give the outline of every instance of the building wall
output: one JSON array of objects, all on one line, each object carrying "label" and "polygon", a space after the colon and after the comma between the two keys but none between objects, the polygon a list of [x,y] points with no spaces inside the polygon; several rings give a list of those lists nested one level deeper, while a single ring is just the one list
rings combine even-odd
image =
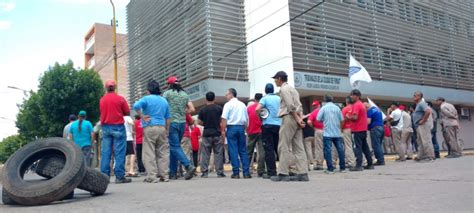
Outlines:
[{"label": "building wall", "polygon": [[132,0],[127,6],[127,24],[129,35],[129,42],[128,46],[130,58],[129,68],[130,74],[130,86],[131,92],[130,101],[133,102],[145,94],[146,84],[153,79],[159,82],[164,89],[166,80],[170,76],[177,76],[183,87],[189,87],[207,79],[222,79],[245,82],[248,80],[247,59],[245,44],[244,8],[243,1],[150,1]]},{"label": "building wall", "polygon": [[[86,59],[85,63],[87,68],[93,68],[99,75],[104,83],[110,79],[114,79],[114,71],[113,48],[113,28],[109,25],[95,23],[91,29],[86,35],[85,43],[87,43],[87,38],[93,35],[95,37],[93,58],[95,58],[95,65],[91,67],[87,67],[88,62],[91,58],[91,54],[86,54]],[[127,67],[128,57],[127,42],[128,40],[127,35],[121,34],[117,34],[117,58],[118,89],[118,93],[128,99],[129,95],[129,87]]]}]

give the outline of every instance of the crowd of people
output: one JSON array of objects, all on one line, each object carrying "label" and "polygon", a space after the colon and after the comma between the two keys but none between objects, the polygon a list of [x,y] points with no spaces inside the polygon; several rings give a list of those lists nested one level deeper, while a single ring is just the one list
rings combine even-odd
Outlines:
[{"label": "crowd of people", "polygon": [[[361,91],[355,89],[346,97],[344,107],[334,103],[334,98],[328,94],[324,95],[323,105],[317,100],[312,101],[312,111],[305,116],[298,91],[287,83],[288,75],[282,70],[273,75],[274,83],[269,83],[264,87],[265,95],[258,93],[246,105],[237,98],[238,92],[233,88],[229,88],[225,95],[227,101],[223,107],[215,103],[215,94],[211,91],[206,93],[206,104],[197,112],[187,93],[183,89],[178,79],[173,76],[167,79],[167,90],[162,93],[159,83],[153,80],[147,84],[146,95],[133,104],[132,110],[136,112],[134,121],[129,115],[131,110],[126,100],[116,93],[116,83],[112,80],[105,82],[106,94],[100,99],[100,127],[101,131],[100,162],[100,171],[111,177],[111,167],[116,178],[115,183],[130,183],[132,177],[145,176],[144,181],[149,183],[166,182],[184,177],[185,181],[197,176],[197,167],[200,167],[201,178],[207,178],[213,169],[219,178],[226,177],[224,170],[226,159],[230,161],[232,168],[232,179],[252,178],[253,162],[257,163],[256,173],[259,177],[276,181],[309,181],[308,171],[313,170],[323,170],[327,174],[334,174],[338,165],[338,172],[371,170],[376,166],[385,166],[384,153],[395,152],[398,156],[397,161],[401,162],[412,159],[418,162],[431,162],[440,156],[436,133],[438,119],[448,148],[447,158],[456,158],[462,156],[462,151],[458,142],[459,120],[456,109],[442,97],[437,98],[435,103],[439,108],[439,117],[432,103],[424,101],[423,93],[416,91],[413,96],[414,103],[408,108],[394,101],[385,115],[380,108],[369,100],[363,102]],[[91,166],[91,146],[98,138],[91,123],[86,120],[87,115],[86,111],[80,111],[77,116],[69,115],[70,122],[64,129],[64,137],[71,139],[82,149],[86,165]],[[274,84],[280,88],[279,94],[275,93]],[[125,170],[127,156],[129,161],[127,172]],[[416,151],[417,157],[413,157]]]}]

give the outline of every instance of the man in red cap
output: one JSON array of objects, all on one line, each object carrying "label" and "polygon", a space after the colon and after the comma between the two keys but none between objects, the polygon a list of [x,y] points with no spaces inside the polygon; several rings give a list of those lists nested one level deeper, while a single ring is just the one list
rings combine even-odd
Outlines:
[{"label": "man in red cap", "polygon": [[109,176],[110,176],[110,162],[113,149],[114,150],[115,164],[114,172],[116,177],[115,183],[127,183],[131,182],[131,178],[125,178],[125,168],[126,134],[123,116],[130,115],[130,110],[127,101],[121,96],[115,93],[116,85],[115,81],[109,80],[105,82],[106,94],[100,99],[100,118],[103,134],[101,150],[101,172]]},{"label": "man in red cap", "polygon": [[316,162],[316,165],[314,166],[314,170],[323,170],[324,155],[323,154],[323,127],[324,127],[322,123],[316,120],[317,117],[320,110],[320,104],[318,100],[314,100],[312,104],[314,108],[308,119],[308,125],[309,125],[315,129],[315,133],[314,137],[315,143],[315,154],[314,158]]},{"label": "man in red cap", "polygon": [[168,102],[170,107],[171,121],[169,132],[170,160],[169,169],[170,179],[177,179],[177,175],[178,161],[184,165],[186,169],[185,179],[188,180],[192,178],[197,168],[193,165],[185,154],[181,146],[181,141],[183,137],[186,124],[186,113],[193,113],[195,109],[188,95],[182,88],[176,76],[170,76],[167,81],[169,88],[166,92],[164,92],[163,96]]}]

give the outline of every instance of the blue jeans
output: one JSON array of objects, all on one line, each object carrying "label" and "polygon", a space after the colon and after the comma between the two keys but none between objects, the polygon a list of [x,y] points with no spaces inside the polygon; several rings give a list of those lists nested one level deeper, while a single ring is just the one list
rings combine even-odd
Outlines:
[{"label": "blue jeans", "polygon": [[382,126],[377,126],[370,129],[370,134],[372,147],[374,151],[375,158],[377,159],[378,163],[384,163],[384,156],[382,146],[384,145],[382,145],[384,137],[384,127]]},{"label": "blue jeans", "polygon": [[[231,125],[227,127],[227,132],[226,134],[229,152],[229,157],[231,162],[233,173],[234,175],[238,175],[240,171],[240,162],[241,160],[243,167],[243,175],[249,175],[249,161],[247,152],[246,148],[246,144],[245,127],[242,125]],[[239,160],[240,156],[240,161]]]},{"label": "blue jeans", "polygon": [[437,140],[436,131],[432,131],[431,134],[432,132],[432,142],[435,154],[435,156],[438,156],[440,151],[439,149],[439,145]]},{"label": "blue jeans", "polygon": [[345,170],[345,155],[343,141],[341,137],[323,137],[323,141],[324,147],[323,149],[324,153],[324,157],[329,171],[333,171],[334,167],[332,163],[332,144],[334,143],[335,146],[338,153],[340,170]]},{"label": "blue jeans", "polygon": [[107,125],[103,124],[102,127],[103,139],[102,137],[101,156],[101,172],[109,176],[110,176],[110,164],[112,152],[114,152],[115,160],[115,166],[114,171],[116,178],[120,179],[124,178],[125,174],[125,165],[126,143],[126,133],[125,128],[123,124],[113,125]]},{"label": "blue jeans", "polygon": [[169,168],[169,175],[172,176],[176,176],[177,172],[178,165],[178,161],[182,163],[186,168],[190,165],[190,161],[189,160],[182,149],[180,144],[184,133],[185,127],[185,123],[177,123],[173,122],[170,124],[169,135],[170,159]]},{"label": "blue jeans", "polygon": [[82,151],[85,164],[87,167],[91,167],[92,159],[92,150],[90,145],[86,145],[88,146],[83,146],[81,149]]}]

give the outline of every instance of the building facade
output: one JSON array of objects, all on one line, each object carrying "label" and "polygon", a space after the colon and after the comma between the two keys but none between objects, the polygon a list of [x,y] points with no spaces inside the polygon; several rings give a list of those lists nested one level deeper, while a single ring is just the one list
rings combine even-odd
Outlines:
[{"label": "building facade", "polygon": [[[110,79],[114,79],[113,41],[113,27],[105,24],[95,23],[87,33],[84,38],[85,58],[85,63],[84,67],[95,70],[104,82]],[[117,34],[116,41],[117,41],[118,81],[118,93],[127,98],[129,97],[127,64],[128,60],[128,52],[127,45],[128,39],[126,34]]]},{"label": "building facade", "polygon": [[[474,12],[474,1],[393,1],[389,0],[371,1],[364,0],[352,1],[327,1],[316,7],[322,1],[299,1],[277,0],[269,2],[249,1],[246,4],[246,22],[247,39],[252,40],[296,16],[300,16],[249,47],[248,47],[251,94],[262,92],[265,84],[272,80],[262,81],[279,70],[285,70],[289,75],[289,82],[299,91],[307,113],[313,99],[321,100],[325,92],[336,96],[341,103],[351,90],[348,76],[349,54],[353,55],[369,72],[373,80],[371,84],[363,84],[360,89],[365,97],[369,97],[385,110],[393,100],[411,105],[413,91],[422,91],[425,95],[425,99],[433,101],[438,96],[445,97],[449,102],[454,103],[462,115],[461,122],[462,126],[461,137],[465,142],[465,148],[474,148],[474,133],[465,129],[474,129],[474,124],[471,120],[471,112],[474,106],[474,64]],[[438,131],[440,139],[442,131]]]},{"label": "building facade", "polygon": [[[232,86],[248,96],[249,90],[246,48],[236,49],[245,45],[245,30],[244,7],[243,1],[150,1],[132,0],[127,6],[127,21],[129,40],[128,47],[129,51],[130,89],[130,102],[134,102],[145,94],[146,84],[151,80],[157,80],[164,89],[166,80],[170,76],[177,76],[181,83],[189,92],[193,100],[203,103],[205,92],[212,89],[220,99],[225,93],[225,88],[220,87],[224,85]],[[227,54],[235,50],[232,54]]]}]

